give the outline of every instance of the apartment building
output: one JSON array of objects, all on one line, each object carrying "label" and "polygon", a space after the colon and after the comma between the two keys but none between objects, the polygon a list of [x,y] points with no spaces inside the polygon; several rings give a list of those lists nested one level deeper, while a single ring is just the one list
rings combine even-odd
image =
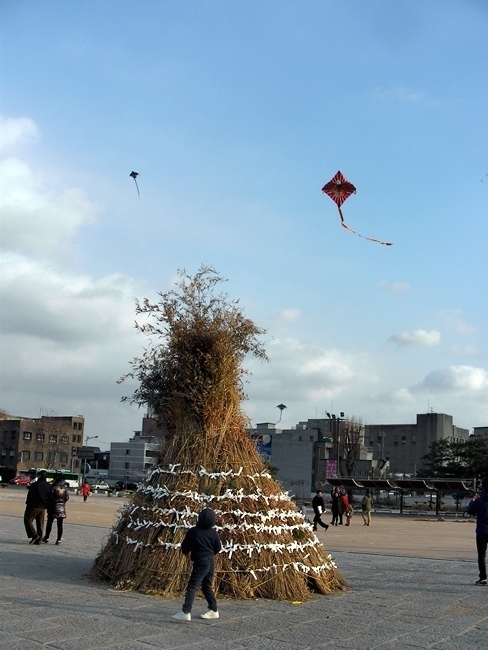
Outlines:
[{"label": "apartment building", "polygon": [[80,460],[76,457],[77,451],[83,444],[85,422],[83,416],[42,416],[38,418],[29,418],[7,415],[0,420],[0,465],[3,481],[33,467],[42,467],[50,469],[72,469],[77,472],[80,468]]}]

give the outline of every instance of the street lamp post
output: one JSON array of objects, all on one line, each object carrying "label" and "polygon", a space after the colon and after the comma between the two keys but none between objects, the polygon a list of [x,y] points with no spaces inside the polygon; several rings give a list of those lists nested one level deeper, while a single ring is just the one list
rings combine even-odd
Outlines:
[{"label": "street lamp post", "polygon": [[337,473],[337,477],[342,476],[341,459],[340,445],[341,439],[340,440],[341,430],[341,423],[344,419],[344,412],[340,412],[340,416],[338,418],[335,414],[325,413],[331,422],[330,426],[333,436],[335,444],[336,451]]},{"label": "street lamp post", "polygon": [[[85,457],[83,460],[82,470],[83,480],[86,473],[86,466],[87,462]],[[85,447],[89,446],[87,444],[90,439],[97,439],[98,437],[98,435],[94,435],[96,436],[88,436],[86,439],[85,443]]]}]

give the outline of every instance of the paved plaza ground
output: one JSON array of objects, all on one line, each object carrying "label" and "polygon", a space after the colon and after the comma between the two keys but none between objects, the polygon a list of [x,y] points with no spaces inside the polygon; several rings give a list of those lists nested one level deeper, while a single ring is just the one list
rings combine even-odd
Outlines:
[{"label": "paved plaza ground", "polygon": [[0,650],[139,650],[189,648],[207,650],[299,650],[323,648],[411,650],[415,648],[434,648],[438,650],[488,649],[488,588],[476,587],[477,569],[475,558],[474,523],[464,519],[439,521],[435,518],[374,514],[371,527],[363,527],[360,515],[356,515],[350,528],[339,526],[318,534],[326,549],[331,552],[348,584],[348,589],[335,596],[316,596],[302,604],[262,600],[244,601],[220,600],[221,619],[214,621],[203,621],[197,616],[206,609],[204,601],[196,600],[192,623],[174,623],[170,616],[181,608],[181,600],[145,596],[139,593],[114,591],[108,584],[90,582],[85,576],[104,541],[122,503],[122,498],[93,495],[84,504],[81,497],[71,496],[62,546],[27,544],[22,518],[26,490],[21,488],[0,489]]}]

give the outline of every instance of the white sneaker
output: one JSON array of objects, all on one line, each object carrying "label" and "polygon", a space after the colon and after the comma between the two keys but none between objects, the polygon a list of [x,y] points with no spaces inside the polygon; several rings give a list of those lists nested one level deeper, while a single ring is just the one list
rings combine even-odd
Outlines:
[{"label": "white sneaker", "polygon": [[201,617],[203,619],[218,619],[219,617],[219,612],[217,611],[209,610],[202,614]]},{"label": "white sneaker", "polygon": [[185,613],[181,611],[176,614],[172,616],[172,619],[180,621],[191,621],[191,613]]}]

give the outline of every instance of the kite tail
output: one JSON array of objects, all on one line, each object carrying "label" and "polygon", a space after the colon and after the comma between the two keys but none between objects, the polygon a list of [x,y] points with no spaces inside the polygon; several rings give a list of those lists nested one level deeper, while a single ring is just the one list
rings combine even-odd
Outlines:
[{"label": "kite tail", "polygon": [[341,224],[345,229],[354,234],[357,234],[356,231],[355,231],[346,224],[340,207],[338,205],[338,209],[340,216],[341,220]]},{"label": "kite tail", "polygon": [[[378,243],[385,246],[392,246],[392,243],[388,242],[386,242],[376,239],[368,237],[363,237],[366,239],[370,241]],[[359,236],[361,236],[360,234]]]},{"label": "kite tail", "polygon": [[345,229],[354,234],[369,241],[375,242],[385,246],[391,246],[392,244],[393,243],[386,242],[373,238],[364,236],[358,233],[346,224],[340,207],[338,207],[339,212],[341,220],[341,224]]}]

